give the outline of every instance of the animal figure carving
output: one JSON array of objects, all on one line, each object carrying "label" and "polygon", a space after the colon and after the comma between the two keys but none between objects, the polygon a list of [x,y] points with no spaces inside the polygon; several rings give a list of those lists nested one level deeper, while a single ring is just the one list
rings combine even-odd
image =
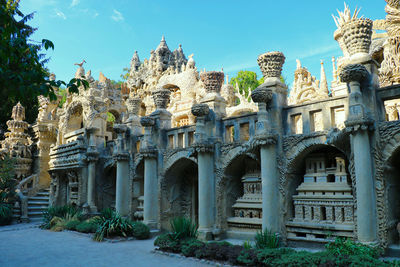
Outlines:
[{"label": "animal figure carving", "polygon": [[74,65],[76,65],[80,67],[82,67],[84,63],[85,63],[87,62],[83,59],[81,63],[74,63]]}]

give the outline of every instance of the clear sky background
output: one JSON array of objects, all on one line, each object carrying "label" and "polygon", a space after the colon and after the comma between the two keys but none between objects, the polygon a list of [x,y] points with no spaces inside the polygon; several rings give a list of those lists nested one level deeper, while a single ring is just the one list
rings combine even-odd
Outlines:
[{"label": "clear sky background", "polygon": [[[37,12],[30,24],[39,28],[33,37],[36,41],[44,38],[52,40],[55,46],[54,52],[47,53],[51,58],[48,68],[56,74],[58,79],[68,80],[73,77],[76,70],[74,63],[86,59],[85,70],[91,69],[93,77],[97,79],[100,71],[110,79],[119,80],[123,68],[128,66],[133,53],[137,49],[141,61],[149,57],[151,49],[156,49],[163,34],[171,51],[175,49],[181,44],[186,57],[193,53],[198,69],[219,70],[223,67],[226,74],[231,77],[236,75],[239,70],[255,70],[261,78],[257,63],[258,55],[268,51],[282,51],[286,57],[283,74],[288,83],[292,83],[297,57],[319,80],[320,72],[320,59],[324,60],[329,83],[332,78],[331,56],[341,56],[341,51],[333,36],[336,26],[331,15],[337,13],[336,9],[344,10],[343,0],[294,0],[282,1],[260,0],[204,0],[200,1],[188,0],[145,0],[21,0],[21,10],[25,13]],[[386,4],[384,0],[347,0],[352,10],[357,6],[362,8],[360,14],[372,19],[383,19],[385,15],[384,8]]]}]

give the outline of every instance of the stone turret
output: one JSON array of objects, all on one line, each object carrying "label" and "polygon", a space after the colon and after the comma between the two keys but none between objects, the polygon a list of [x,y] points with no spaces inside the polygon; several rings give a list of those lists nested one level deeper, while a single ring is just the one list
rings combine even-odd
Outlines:
[{"label": "stone turret", "polygon": [[19,178],[27,177],[31,172],[31,165],[32,161],[31,157],[30,140],[26,132],[28,128],[28,123],[24,121],[25,117],[25,109],[19,102],[12,108],[12,120],[7,121],[8,130],[5,134],[6,139],[1,143],[2,151],[4,153],[9,153],[11,157],[16,160],[15,168],[16,176]]},{"label": "stone turret", "polygon": [[130,67],[136,71],[137,71],[141,63],[140,62],[140,61],[137,51],[135,51],[130,63]]}]

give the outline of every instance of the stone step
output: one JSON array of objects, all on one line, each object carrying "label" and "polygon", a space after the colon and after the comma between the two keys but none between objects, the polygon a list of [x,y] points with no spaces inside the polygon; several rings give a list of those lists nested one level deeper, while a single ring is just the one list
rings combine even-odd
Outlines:
[{"label": "stone step", "polygon": [[28,211],[28,216],[29,218],[34,217],[42,217],[43,215],[44,214],[40,211]]},{"label": "stone step", "polygon": [[47,210],[47,206],[28,206],[28,211],[43,211]]},{"label": "stone step", "polygon": [[49,202],[48,201],[40,200],[31,200],[33,201],[28,201],[28,206],[44,206],[48,207],[49,206]]},{"label": "stone step", "polygon": [[50,194],[50,192],[46,191],[41,191],[37,193],[36,196],[49,196]]},{"label": "stone step", "polygon": [[40,196],[32,196],[34,197],[29,197],[28,200],[28,204],[29,202],[29,201],[36,200],[47,201],[48,203],[49,199],[48,197]]}]

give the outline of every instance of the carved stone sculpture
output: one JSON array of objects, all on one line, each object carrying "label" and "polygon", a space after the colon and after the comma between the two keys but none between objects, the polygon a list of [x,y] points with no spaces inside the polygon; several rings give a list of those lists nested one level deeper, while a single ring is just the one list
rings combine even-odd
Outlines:
[{"label": "carved stone sculpture", "polygon": [[200,78],[203,83],[207,93],[211,93],[215,92],[216,93],[220,93],[221,88],[224,81],[224,72],[210,71],[209,72],[205,72],[200,74]]},{"label": "carved stone sculpture", "polygon": [[262,54],[258,57],[257,61],[262,73],[263,73],[264,78],[274,77],[276,78],[280,78],[282,70],[283,65],[285,61],[285,56],[280,52],[270,52]]},{"label": "carved stone sculpture", "polygon": [[148,116],[143,116],[145,117],[141,117],[140,121],[141,125],[145,127],[149,127],[154,126],[155,122],[153,118]]},{"label": "carved stone sculpture", "polygon": [[363,81],[368,78],[369,74],[369,73],[365,67],[366,66],[364,66],[360,64],[350,64],[344,67],[339,75],[342,82],[347,83],[354,81],[362,82]]},{"label": "carved stone sculpture", "polygon": [[252,100],[256,103],[264,103],[268,104],[272,101],[273,95],[272,91],[273,90],[262,87],[258,87],[260,88],[257,88],[251,92],[251,96]]},{"label": "carved stone sculpture", "polygon": [[360,19],[352,20],[342,26],[343,37],[343,41],[346,46],[350,56],[355,54],[360,53],[368,54],[371,45],[371,41],[373,21],[367,18],[358,18]]},{"label": "carved stone sculpture", "polygon": [[161,89],[161,88],[152,92],[153,99],[156,107],[156,109],[166,109],[168,105],[171,92],[170,90],[166,89]]}]

